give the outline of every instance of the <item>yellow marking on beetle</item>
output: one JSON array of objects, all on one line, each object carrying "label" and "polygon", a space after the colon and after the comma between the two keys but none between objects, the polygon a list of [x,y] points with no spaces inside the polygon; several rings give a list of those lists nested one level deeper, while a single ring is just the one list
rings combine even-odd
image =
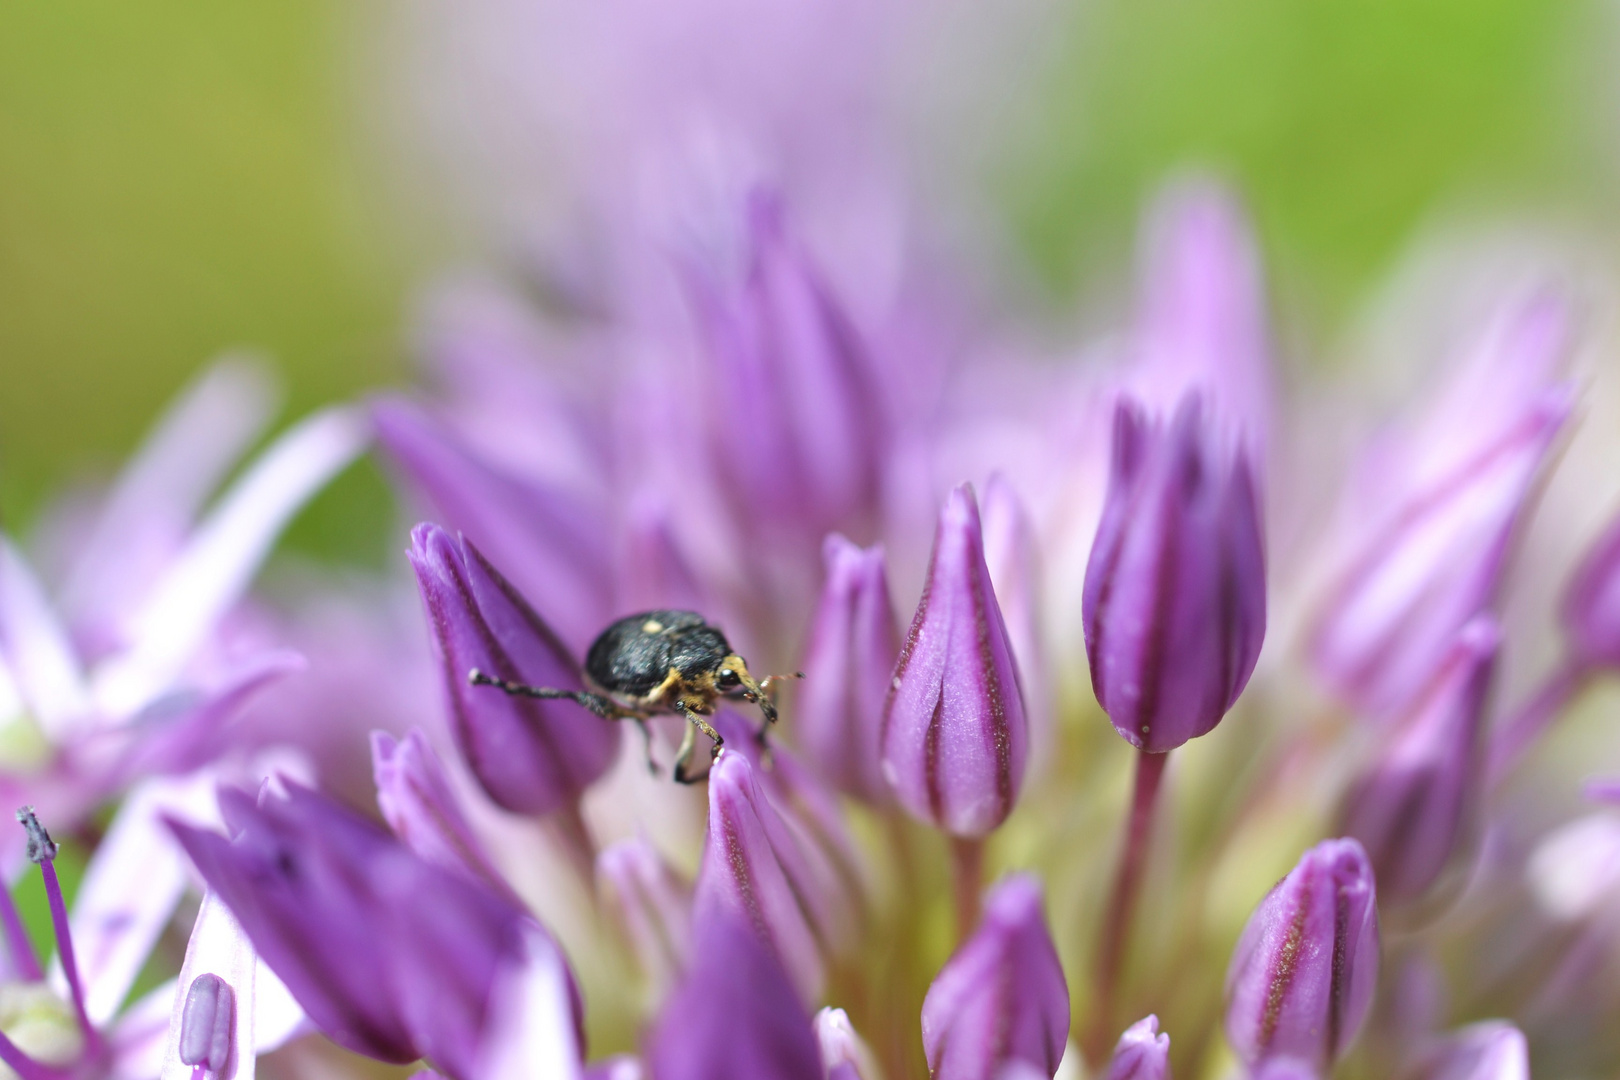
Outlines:
[{"label": "yellow marking on beetle", "polygon": [[649,619],[643,623],[641,628],[645,633],[652,634],[657,634],[664,630],[664,624],[655,619]]}]

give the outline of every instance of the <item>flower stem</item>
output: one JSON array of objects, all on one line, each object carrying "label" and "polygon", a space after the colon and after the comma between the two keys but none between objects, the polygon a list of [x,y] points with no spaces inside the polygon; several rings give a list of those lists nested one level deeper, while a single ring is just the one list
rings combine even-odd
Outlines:
[{"label": "flower stem", "polygon": [[44,973],[9,892],[0,887],[0,922],[4,922],[4,930],[8,948],[18,974],[26,981],[38,981],[44,979]]},{"label": "flower stem", "polygon": [[965,940],[973,931],[979,920],[983,882],[984,838],[965,838],[952,836],[949,841],[950,845],[953,892],[957,921],[957,941]]},{"label": "flower stem", "polygon": [[1120,860],[1103,923],[1098,949],[1092,1026],[1086,1040],[1086,1056],[1089,1061],[1100,1062],[1117,1027],[1114,1020],[1118,982],[1134,918],[1142,877],[1146,867],[1148,847],[1157,799],[1169,753],[1154,754],[1138,751],[1137,767],[1132,798]]},{"label": "flower stem", "polygon": [[100,1038],[88,1016],[81,978],[76,962],[67,910],[52,858],[45,858],[39,864],[46,890],[62,968],[70,989],[74,1007],[88,1047],[95,1048]]},{"label": "flower stem", "polygon": [[1587,681],[1591,669],[1577,661],[1569,660],[1560,665],[1543,683],[1534,695],[1507,721],[1501,725],[1490,740],[1486,768],[1486,787],[1494,787],[1519,763],[1532,745],[1554,722]]}]

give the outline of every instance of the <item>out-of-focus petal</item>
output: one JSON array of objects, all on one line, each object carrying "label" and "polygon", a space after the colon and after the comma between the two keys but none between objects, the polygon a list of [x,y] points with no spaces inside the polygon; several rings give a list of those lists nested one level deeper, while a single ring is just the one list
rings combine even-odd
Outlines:
[{"label": "out-of-focus petal", "polygon": [[692,906],[691,886],[682,880],[645,838],[634,837],[612,844],[601,852],[597,861],[597,874],[607,884],[613,909],[627,933],[641,967],[659,999],[686,965]]},{"label": "out-of-focus petal", "polygon": [[382,731],[373,731],[371,741],[378,808],[396,836],[425,860],[483,881],[501,889],[508,889],[459,807],[438,758],[420,729],[412,729],[402,740]]},{"label": "out-of-focus petal", "polygon": [[220,618],[238,601],[280,533],[300,508],[364,449],[368,433],[360,415],[351,409],[333,408],[311,415],[280,436],[223,496],[143,602],[130,624],[131,647],[96,670],[93,683],[95,701],[110,717],[127,719],[170,687]]},{"label": "out-of-focus petal", "polygon": [[1420,1080],[1530,1080],[1529,1053],[1525,1035],[1508,1021],[1491,1020],[1473,1024],[1449,1036],[1442,1045],[1425,1057],[1419,1073]]},{"label": "out-of-focus petal", "polygon": [[1168,1035],[1158,1031],[1158,1017],[1151,1015],[1133,1025],[1124,1032],[1116,1046],[1104,1080],[1171,1080],[1169,1057],[1170,1040]]},{"label": "out-of-focus petal", "polygon": [[818,1012],[814,1020],[814,1028],[820,1048],[822,1065],[828,1080],[879,1080],[881,1073],[871,1050],[855,1031],[844,1010],[828,1007]]},{"label": "out-of-focus petal", "polygon": [[123,470],[101,507],[92,533],[75,559],[63,593],[63,608],[77,629],[98,645],[110,648],[123,644],[114,637],[184,540],[200,507],[232,466],[260,435],[274,412],[278,395],[274,380],[265,365],[254,357],[237,355],[218,360],[182,391]]},{"label": "out-of-focus petal", "polygon": [[1591,915],[1611,904],[1620,892],[1620,821],[1610,813],[1595,813],[1563,825],[1542,837],[1526,863],[1526,876],[1533,895],[1543,910],[1556,919],[1572,921]]},{"label": "out-of-focus petal", "polygon": [[18,693],[49,740],[61,741],[93,724],[93,706],[85,678],[67,632],[48,601],[43,586],[9,539],[0,538],[0,648]]},{"label": "out-of-focus petal", "polygon": [[525,954],[507,966],[497,978],[491,993],[491,1015],[478,1076],[491,1080],[575,1080],[582,1075],[581,1051],[576,1041],[569,976],[556,947],[534,928],[525,935]]}]

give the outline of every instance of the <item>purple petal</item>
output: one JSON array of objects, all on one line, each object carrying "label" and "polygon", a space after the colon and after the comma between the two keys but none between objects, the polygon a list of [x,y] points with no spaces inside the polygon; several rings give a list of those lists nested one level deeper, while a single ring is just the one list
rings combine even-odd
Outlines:
[{"label": "purple petal", "polygon": [[1473,1024],[1456,1032],[1426,1058],[1419,1074],[1421,1080],[1530,1080],[1528,1048],[1525,1037],[1514,1025],[1505,1021],[1494,1020]]},{"label": "purple petal", "polygon": [[1104,1080],[1172,1080],[1169,1059],[1170,1036],[1159,1032],[1157,1016],[1150,1015],[1127,1029],[1116,1046]]}]

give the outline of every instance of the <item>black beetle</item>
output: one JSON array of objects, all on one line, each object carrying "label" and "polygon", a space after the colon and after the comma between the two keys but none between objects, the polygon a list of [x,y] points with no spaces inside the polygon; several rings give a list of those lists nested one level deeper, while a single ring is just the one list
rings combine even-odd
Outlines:
[{"label": "black beetle", "polygon": [[742,657],[733,651],[722,632],[695,612],[676,610],[656,610],[620,618],[601,633],[587,651],[583,675],[592,689],[580,691],[535,687],[496,678],[475,669],[468,674],[471,684],[492,686],[514,696],[572,700],[604,719],[633,719],[647,736],[646,719],[656,714],[679,714],[689,721],[674,767],[674,780],[690,783],[702,778],[689,770],[698,729],[713,741],[712,757],[717,756],[725,741],[707,720],[720,697],[737,696],[759,705],[765,720],[759,731],[760,742],[778,714],[768,688],[784,676],[771,676],[756,683]]}]

